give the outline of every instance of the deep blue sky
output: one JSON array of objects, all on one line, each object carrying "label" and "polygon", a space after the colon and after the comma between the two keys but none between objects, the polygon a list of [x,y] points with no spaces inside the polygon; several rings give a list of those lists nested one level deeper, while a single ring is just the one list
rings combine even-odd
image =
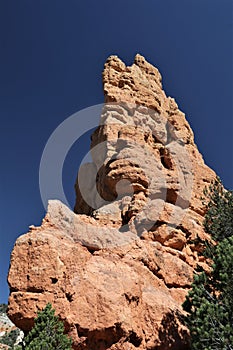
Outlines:
[{"label": "deep blue sky", "polygon": [[[55,128],[70,115],[83,108],[103,102],[101,74],[104,62],[110,54],[117,54],[128,64],[132,64],[135,55],[138,51],[161,70],[165,92],[176,99],[180,107],[185,113],[195,133],[196,142],[207,164],[219,174],[227,188],[233,188],[232,175],[232,122],[233,110],[232,106],[233,82],[232,51],[233,33],[232,0],[119,0],[115,1],[75,0],[0,0],[0,109],[1,123],[0,222],[1,241],[0,250],[1,277],[0,282],[0,302],[6,302],[8,294],[6,279],[9,263],[10,253],[17,237],[28,230],[30,224],[39,225],[44,214],[44,209],[40,198],[38,178],[40,159],[45,143]],[[65,163],[64,172],[64,183],[66,192],[72,207],[74,200],[73,188],[80,157],[87,152],[87,140],[82,139],[70,152]]]}]

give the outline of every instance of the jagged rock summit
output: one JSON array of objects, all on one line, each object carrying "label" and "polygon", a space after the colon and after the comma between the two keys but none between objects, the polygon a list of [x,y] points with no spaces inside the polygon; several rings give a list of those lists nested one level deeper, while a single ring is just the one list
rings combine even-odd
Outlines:
[{"label": "jagged rock summit", "polygon": [[66,331],[74,339],[73,348],[77,350],[143,350],[166,349],[177,350],[188,349],[188,331],[182,324],[181,318],[183,313],[181,305],[191,284],[194,270],[198,264],[208,269],[205,258],[200,254],[202,247],[194,243],[197,236],[208,238],[202,227],[205,208],[201,200],[202,191],[217,175],[206,165],[195,144],[191,128],[173,98],[167,97],[162,88],[161,76],[158,70],[149,63],[141,55],[136,55],[134,64],[128,68],[117,56],[110,56],[104,67],[103,80],[105,100],[99,126],[93,134],[91,144],[93,162],[82,166],[77,177],[75,213],[57,200],[49,201],[47,214],[40,227],[31,227],[28,233],[18,238],[12,253],[8,279],[11,293],[9,299],[9,317],[20,328],[27,332],[32,326],[36,311],[51,302],[64,323]]}]

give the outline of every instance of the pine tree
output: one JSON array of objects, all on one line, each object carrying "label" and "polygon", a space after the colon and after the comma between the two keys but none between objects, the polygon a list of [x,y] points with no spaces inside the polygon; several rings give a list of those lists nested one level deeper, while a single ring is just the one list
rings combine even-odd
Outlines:
[{"label": "pine tree", "polygon": [[206,197],[209,201],[207,207],[207,211],[204,223],[205,228],[215,241],[215,245],[206,241],[206,256],[212,259],[213,263],[211,272],[208,274],[203,271],[199,274],[195,275],[192,287],[183,306],[187,313],[186,322],[189,328],[191,337],[191,350],[233,350],[233,295],[232,291],[233,279],[233,192],[224,190],[220,180],[218,179],[210,186],[209,190],[205,190]]},{"label": "pine tree", "polygon": [[218,178],[210,185],[209,189],[205,188],[204,192],[205,198],[205,202],[207,199],[207,211],[205,216],[204,225],[206,232],[210,234],[215,241],[220,242],[225,238],[233,236],[233,192],[224,189],[220,179]]},{"label": "pine tree", "polygon": [[70,350],[72,349],[71,345],[72,343],[71,339],[67,337],[64,333],[64,326],[57,316],[55,316],[55,311],[50,303],[48,303],[45,308],[45,309],[38,313],[37,317],[35,320],[35,325],[29,333],[24,340],[25,344],[25,350]]}]

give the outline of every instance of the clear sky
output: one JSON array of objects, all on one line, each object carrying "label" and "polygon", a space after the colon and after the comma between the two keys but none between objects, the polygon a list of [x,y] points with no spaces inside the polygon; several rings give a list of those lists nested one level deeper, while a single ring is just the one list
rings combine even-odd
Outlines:
[{"label": "clear sky", "polygon": [[[232,158],[233,141],[232,136],[233,52],[233,15],[232,0],[119,0],[115,1],[99,0],[0,0],[0,103],[1,131],[0,144],[1,160],[0,185],[0,231],[1,235],[0,254],[0,302],[7,302],[8,292],[6,280],[11,251],[17,237],[28,230],[28,226],[32,224],[39,225],[44,214],[39,189],[39,165],[42,152],[48,138],[55,128],[70,115],[86,107],[103,102],[101,74],[105,60],[110,54],[117,54],[130,66],[136,53],[141,53],[153,64],[158,67],[163,76],[163,82],[166,93],[175,98],[194,130],[196,142],[207,164],[215,170],[227,188],[233,188],[232,175],[233,171]],[[81,155],[85,154],[89,147],[89,137],[83,137],[72,149],[67,157],[63,173],[64,187],[71,206],[74,204],[74,184]]]}]

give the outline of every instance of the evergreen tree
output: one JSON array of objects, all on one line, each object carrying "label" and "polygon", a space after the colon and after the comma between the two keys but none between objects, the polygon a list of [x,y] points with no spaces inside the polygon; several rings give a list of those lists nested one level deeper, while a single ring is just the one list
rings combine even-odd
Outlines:
[{"label": "evergreen tree", "polygon": [[29,333],[24,340],[25,344],[25,350],[70,350],[72,349],[71,345],[72,343],[71,339],[67,337],[64,333],[64,327],[63,323],[59,320],[57,316],[55,316],[55,311],[50,303],[46,305],[45,309],[38,313],[37,317],[35,320],[35,325]]},{"label": "evergreen tree", "polygon": [[225,190],[222,185],[221,181],[218,177],[210,186],[208,190],[207,187],[204,191],[205,199],[205,203],[207,199],[207,211],[205,216],[204,225],[205,230],[210,234],[215,241],[220,242],[225,238],[233,236],[233,192]]},{"label": "evergreen tree", "polygon": [[204,223],[205,228],[215,241],[215,244],[206,242],[206,256],[211,258],[213,262],[211,273],[208,274],[203,271],[199,274],[195,275],[192,287],[183,306],[187,313],[186,322],[190,330],[191,340],[191,350],[233,350],[233,295],[232,291],[233,279],[233,192],[224,190],[219,178],[210,186],[209,190],[205,190],[206,197],[209,201],[207,207],[207,211]]}]

